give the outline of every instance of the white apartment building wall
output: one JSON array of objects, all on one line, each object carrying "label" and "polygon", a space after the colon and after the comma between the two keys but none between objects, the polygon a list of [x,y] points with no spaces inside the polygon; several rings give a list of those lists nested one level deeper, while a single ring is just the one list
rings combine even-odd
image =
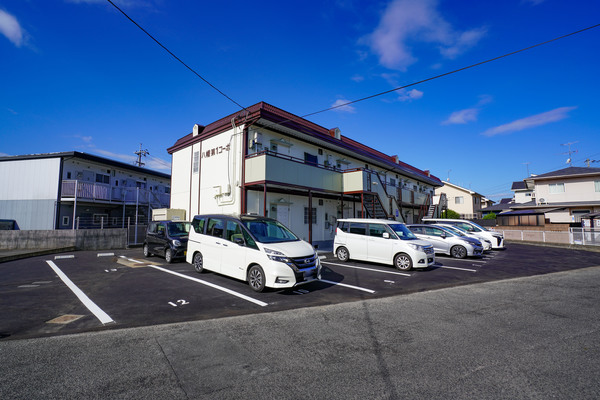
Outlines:
[{"label": "white apartment building wall", "polygon": [[[217,213],[232,214],[245,212],[277,218],[302,238],[313,242],[332,241],[336,219],[343,217],[359,216],[363,208],[362,197],[366,177],[372,180],[369,193],[377,193],[380,199],[388,192],[395,194],[404,187],[417,190],[417,194],[412,196],[420,200],[432,195],[439,180],[415,168],[391,161],[391,157],[343,138],[338,131],[330,131],[297,117],[294,121],[301,120],[300,126],[289,127],[275,124],[262,118],[263,114],[274,112],[287,117],[291,114],[262,103],[250,107],[250,117],[228,116],[205,127],[196,125],[192,133],[180,139],[168,150],[172,155],[171,207],[184,209],[191,215]],[[400,207],[387,197],[382,201],[393,203],[391,215],[399,219],[413,218],[408,209]],[[403,173],[402,167],[412,172]],[[312,213],[312,224],[308,219]]]}]

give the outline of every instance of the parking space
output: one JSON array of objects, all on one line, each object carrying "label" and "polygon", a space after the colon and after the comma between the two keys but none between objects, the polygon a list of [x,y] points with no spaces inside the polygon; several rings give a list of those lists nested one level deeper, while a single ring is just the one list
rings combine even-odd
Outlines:
[{"label": "parking space", "polygon": [[0,264],[0,295],[3,305],[0,311],[0,338],[12,339],[216,318],[247,314],[260,313],[390,296],[486,281],[541,274],[600,265],[600,253],[514,244],[507,250],[487,253],[481,258],[456,259],[437,255],[435,265],[425,270],[399,271],[390,266],[363,262],[340,262],[330,253],[322,254],[322,280],[287,290],[271,290],[261,293],[254,293],[246,283],[210,272],[196,273],[191,265],[184,262],[167,264],[164,259],[156,257],[144,258],[140,249],[122,250],[111,252],[79,252],[54,256],[37,257]]}]

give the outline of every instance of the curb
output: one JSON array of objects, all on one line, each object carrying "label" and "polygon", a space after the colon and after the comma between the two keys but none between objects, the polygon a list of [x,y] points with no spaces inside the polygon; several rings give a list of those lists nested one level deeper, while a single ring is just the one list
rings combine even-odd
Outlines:
[{"label": "curb", "polygon": [[21,259],[57,253],[66,252],[76,251],[76,246],[67,247],[52,249],[26,250],[26,249],[14,254],[5,255],[1,255],[2,251],[0,251],[0,263]]}]

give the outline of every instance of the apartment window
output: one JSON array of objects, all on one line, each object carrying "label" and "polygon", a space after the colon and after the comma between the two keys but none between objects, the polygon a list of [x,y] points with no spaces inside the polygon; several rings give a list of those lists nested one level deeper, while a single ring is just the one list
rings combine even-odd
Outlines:
[{"label": "apartment window", "polygon": [[389,185],[393,187],[396,186],[396,180],[392,178],[390,178],[389,183]]},{"label": "apartment window", "polygon": [[110,176],[108,175],[101,174],[97,173],[96,176],[96,183],[110,184]]},{"label": "apartment window", "polygon": [[71,179],[71,172],[67,172],[67,178],[65,179]]},{"label": "apartment window", "polygon": [[305,163],[311,165],[316,166],[318,162],[318,157],[309,153],[305,152],[304,155],[304,159]]},{"label": "apartment window", "polygon": [[549,184],[549,193],[551,194],[564,193],[565,191],[564,183],[556,183],[554,184]]},{"label": "apartment window", "polygon": [[196,174],[198,173],[199,169],[199,152],[194,152],[193,155],[193,173]]},{"label": "apartment window", "polygon": [[[309,218],[309,209],[308,207],[304,207],[304,224],[308,224]],[[316,208],[312,208],[312,224],[317,224],[317,210]]]},{"label": "apartment window", "polygon": [[464,197],[462,196],[456,196],[455,199],[455,204],[464,204]]},{"label": "apartment window", "polygon": [[595,186],[595,192],[600,192],[600,181],[596,181],[594,182]]},{"label": "apartment window", "polygon": [[62,225],[64,226],[68,226],[70,222],[70,220],[68,216],[63,216],[62,219]]}]

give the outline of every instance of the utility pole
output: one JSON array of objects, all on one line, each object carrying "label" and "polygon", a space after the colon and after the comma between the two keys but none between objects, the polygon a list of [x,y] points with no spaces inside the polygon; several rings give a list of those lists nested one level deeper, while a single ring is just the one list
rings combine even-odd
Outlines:
[{"label": "utility pole", "polygon": [[133,163],[139,167],[141,167],[145,165],[146,164],[142,162],[142,156],[146,157],[146,156],[150,154],[147,149],[142,150],[142,143],[140,143],[140,148],[139,150],[134,152],[138,157],[136,161]]},{"label": "utility pole", "polygon": [[590,168],[590,163],[599,162],[600,162],[600,160],[590,160],[589,158],[585,160],[585,162],[588,168],[589,166]]}]

